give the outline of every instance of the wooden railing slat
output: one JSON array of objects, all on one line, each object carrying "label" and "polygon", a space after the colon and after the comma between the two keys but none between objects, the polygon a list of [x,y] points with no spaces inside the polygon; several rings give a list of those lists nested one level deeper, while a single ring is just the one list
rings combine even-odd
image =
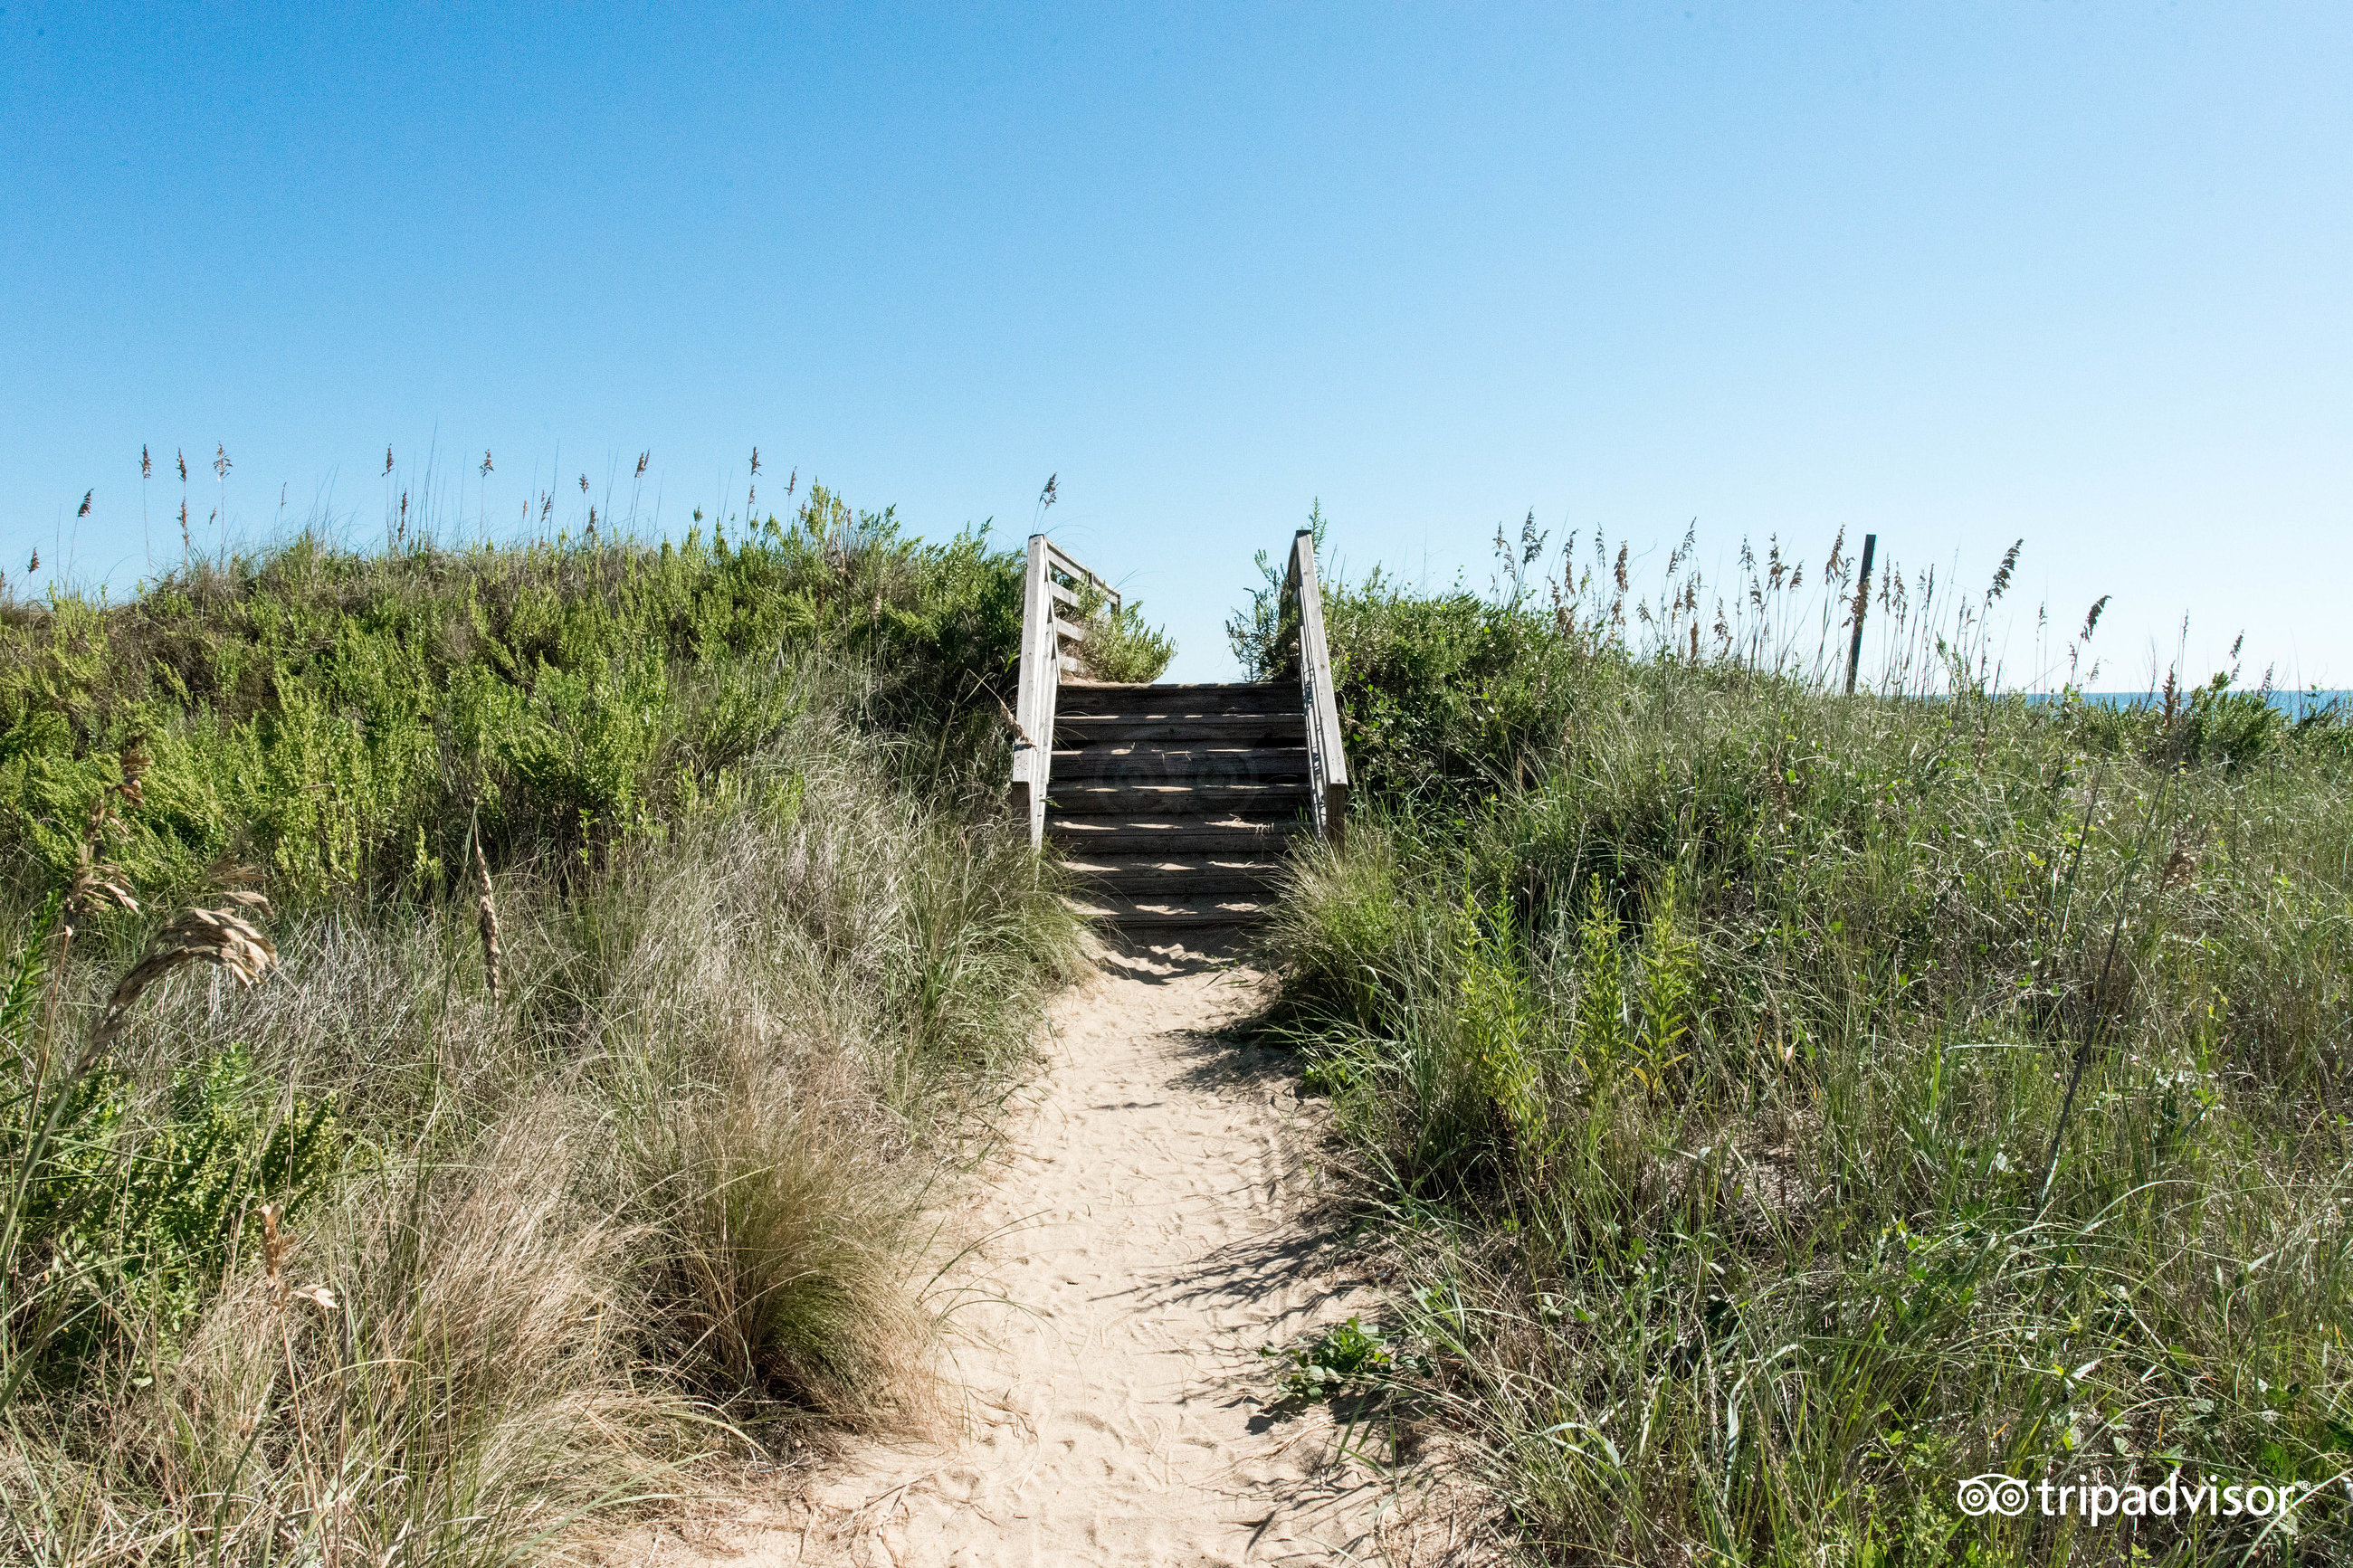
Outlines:
[{"label": "wooden railing slat", "polygon": [[1322,611],[1312,531],[1303,530],[1296,535],[1285,579],[1283,599],[1286,606],[1295,604],[1298,615],[1298,657],[1311,779],[1311,802],[1318,831],[1335,850],[1344,847],[1347,772]]},{"label": "wooden railing slat", "polygon": [[1115,614],[1121,605],[1121,596],[1109,582],[1048,541],[1047,545],[1049,562],[1053,567],[1080,581],[1089,584],[1103,595],[1109,608]]}]

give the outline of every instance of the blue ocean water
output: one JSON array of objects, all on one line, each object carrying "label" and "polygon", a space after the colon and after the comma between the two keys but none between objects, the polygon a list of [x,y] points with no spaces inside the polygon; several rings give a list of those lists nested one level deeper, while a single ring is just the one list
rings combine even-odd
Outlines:
[{"label": "blue ocean water", "polygon": [[[2267,695],[2270,704],[2293,722],[2309,714],[2353,709],[2353,692],[2344,689],[2313,689],[2302,690],[2276,689]],[[2161,706],[2163,700],[2162,691],[2124,691],[2082,692],[2084,700],[2117,708],[2128,708],[2139,705]],[[2056,693],[2037,694],[2034,700],[2052,701],[2059,700]],[[2179,699],[2187,701],[2186,691]]]}]

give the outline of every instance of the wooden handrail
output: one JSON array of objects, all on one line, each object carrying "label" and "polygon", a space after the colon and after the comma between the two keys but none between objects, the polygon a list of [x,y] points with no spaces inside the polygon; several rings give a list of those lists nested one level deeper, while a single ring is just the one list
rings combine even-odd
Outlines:
[{"label": "wooden handrail", "polygon": [[[1061,550],[1049,540],[1046,547],[1049,564],[1073,579],[1073,587],[1082,583],[1091,584],[1103,595],[1110,610],[1116,615],[1122,602],[1121,595],[1110,583]],[[1075,602],[1072,595],[1064,602]]]},{"label": "wooden handrail", "polygon": [[[1023,626],[1017,689],[1016,727],[1011,773],[1016,809],[1027,816],[1032,847],[1041,847],[1050,776],[1056,710],[1065,640],[1079,642],[1085,637],[1083,626],[1057,614],[1059,606],[1078,606],[1081,584],[1092,586],[1103,595],[1108,608],[1116,615],[1122,599],[1106,581],[1039,533],[1029,538],[1024,584]],[[1054,581],[1056,572],[1071,580],[1069,584]]]},{"label": "wooden handrail", "polygon": [[1348,777],[1323,618],[1312,531],[1303,530],[1296,534],[1283,588],[1284,611],[1296,607],[1298,673],[1301,681],[1311,783],[1311,802],[1317,831],[1336,852],[1344,847]]}]

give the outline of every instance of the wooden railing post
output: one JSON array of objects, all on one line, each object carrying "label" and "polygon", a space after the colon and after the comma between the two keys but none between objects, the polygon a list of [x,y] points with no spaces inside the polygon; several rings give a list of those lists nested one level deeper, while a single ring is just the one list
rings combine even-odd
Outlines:
[{"label": "wooden railing post", "polygon": [[1868,605],[1876,540],[1875,533],[1866,534],[1861,563],[1857,590],[1852,607],[1853,626],[1850,650],[1850,661],[1845,681],[1845,694],[1852,696],[1855,689]]},{"label": "wooden railing post", "polygon": [[1026,818],[1033,849],[1041,845],[1051,763],[1053,647],[1056,641],[1050,631],[1052,616],[1047,565],[1048,540],[1040,533],[1029,538],[1024,584],[1022,638],[1018,669],[1012,775],[1016,811]]},{"label": "wooden railing post", "polygon": [[1283,599],[1297,605],[1298,666],[1305,725],[1313,815],[1319,833],[1335,852],[1345,847],[1345,819],[1348,781],[1335,688],[1324,632],[1312,531],[1303,529],[1296,534],[1284,584]]},{"label": "wooden railing post", "polygon": [[[1114,616],[1122,605],[1121,596],[1107,581],[1053,544],[1043,533],[1029,538],[1024,582],[1023,622],[1015,716],[1017,729],[1011,771],[1015,809],[1027,816],[1033,849],[1041,846],[1048,802],[1063,644],[1083,642],[1085,626],[1061,616],[1061,607],[1080,605],[1082,586],[1093,588]],[[1054,580],[1057,573],[1071,580],[1068,584]]]}]

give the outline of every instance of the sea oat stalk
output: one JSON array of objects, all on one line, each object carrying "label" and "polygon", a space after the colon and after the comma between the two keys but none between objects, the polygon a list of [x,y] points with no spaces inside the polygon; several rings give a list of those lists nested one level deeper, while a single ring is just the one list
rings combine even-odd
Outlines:
[{"label": "sea oat stalk", "polygon": [[496,1002],[499,994],[501,952],[500,925],[490,871],[478,838],[474,845],[474,865],[476,882],[476,908],[478,929],[481,943],[486,974],[492,1001]]}]

